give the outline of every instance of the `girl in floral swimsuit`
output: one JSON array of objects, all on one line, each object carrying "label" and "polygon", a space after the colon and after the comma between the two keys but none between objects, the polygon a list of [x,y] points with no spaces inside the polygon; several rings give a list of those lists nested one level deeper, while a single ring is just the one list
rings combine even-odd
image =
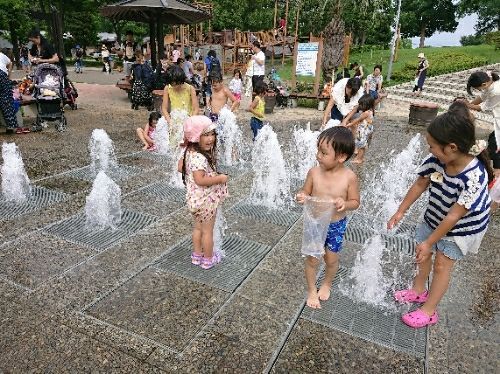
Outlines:
[{"label": "girl in floral swimsuit", "polygon": [[183,159],[178,163],[186,189],[186,195],[187,205],[194,218],[194,225],[192,237],[193,241],[193,252],[191,256],[192,263],[200,266],[204,269],[210,269],[221,260],[220,254],[213,251],[213,231],[217,209],[228,194],[226,184],[228,176],[216,172],[216,141],[215,124],[206,116],[194,116],[187,119],[184,124],[184,142],[186,146]]}]

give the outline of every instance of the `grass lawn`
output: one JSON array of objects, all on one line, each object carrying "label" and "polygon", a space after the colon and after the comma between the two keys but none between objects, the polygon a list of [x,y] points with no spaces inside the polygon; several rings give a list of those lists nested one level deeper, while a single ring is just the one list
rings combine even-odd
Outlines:
[{"label": "grass lawn", "polygon": [[[429,75],[432,76],[432,57],[442,55],[440,54],[458,53],[486,59],[489,64],[500,62],[500,53],[491,45],[480,45],[476,46],[452,47],[428,47],[421,49],[400,49],[398,52],[398,59],[393,65],[393,73],[397,71],[401,71],[406,63],[414,64],[416,69],[418,62],[417,54],[423,51],[428,58],[430,64]],[[351,62],[355,61],[362,65],[366,75],[370,74],[375,64],[382,64],[384,79],[387,73],[390,50],[385,50],[375,49],[370,51],[361,53],[352,53],[350,57]],[[284,80],[290,82],[292,74],[292,58],[286,60],[283,66],[278,62],[275,65],[280,76]],[[315,80],[310,77],[297,77],[297,80],[305,83],[311,83]],[[391,84],[384,82],[386,86]],[[396,84],[401,82],[390,82]]]}]

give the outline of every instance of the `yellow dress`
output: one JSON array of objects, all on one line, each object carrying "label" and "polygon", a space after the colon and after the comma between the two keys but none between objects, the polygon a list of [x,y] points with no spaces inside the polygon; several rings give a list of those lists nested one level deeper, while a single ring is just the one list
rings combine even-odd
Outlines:
[{"label": "yellow dress", "polygon": [[180,91],[175,90],[170,84],[167,89],[170,103],[170,112],[171,122],[169,125],[169,135],[170,145],[173,147],[177,147],[183,140],[183,125],[186,118],[190,116],[192,109],[191,90],[191,86],[185,83],[184,83]]}]

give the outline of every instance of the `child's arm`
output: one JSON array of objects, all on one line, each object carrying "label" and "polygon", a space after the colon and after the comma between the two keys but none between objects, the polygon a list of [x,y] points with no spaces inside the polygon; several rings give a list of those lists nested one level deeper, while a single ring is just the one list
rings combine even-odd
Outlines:
[{"label": "child's arm", "polygon": [[183,166],[184,162],[184,158],[182,157],[181,157],[178,162],[178,172],[182,173]]},{"label": "child's arm", "polygon": [[152,139],[148,136],[149,128],[149,124],[146,124],[144,128],[144,136],[145,140],[149,143],[154,143],[153,139]]},{"label": "child's arm", "polygon": [[407,193],[405,197],[401,203],[396,213],[392,216],[388,222],[387,226],[388,230],[394,228],[404,216],[404,215],[409,208],[421,195],[428,187],[430,183],[430,177],[425,177],[419,176]]},{"label": "child's arm", "polygon": [[231,102],[232,104],[230,110],[233,112],[239,108],[240,102],[237,100],[236,99],[232,93],[228,88],[224,87],[224,89],[226,96]]},{"label": "child's arm", "polygon": [[335,204],[336,208],[338,212],[342,212],[348,210],[355,210],[359,207],[360,203],[360,196],[358,179],[356,175],[352,173],[349,180],[347,194],[347,199],[345,200],[341,198],[336,199]]},{"label": "child's arm", "polygon": [[249,112],[250,112],[256,116],[260,115],[258,114],[254,111],[257,106],[259,102],[259,98],[257,95],[252,102],[247,110]]},{"label": "child's arm", "polygon": [[348,114],[348,115],[344,117],[345,118],[341,121],[341,125],[343,126],[347,126],[346,125],[349,121],[352,116],[358,111],[358,105],[356,105]]},{"label": "child's arm", "polygon": [[218,184],[222,184],[227,182],[228,177],[224,174],[220,174],[212,177],[207,176],[204,170],[197,170],[193,172],[193,177],[194,181],[197,185],[206,187]]},{"label": "child's arm", "polygon": [[357,125],[365,119],[369,117],[370,113],[369,111],[365,111],[357,118],[351,122],[348,122],[346,126],[347,127],[353,127]]},{"label": "child's arm", "polygon": [[169,115],[168,108],[169,95],[168,92],[168,85],[166,85],[164,89],[163,94],[162,104],[161,111],[163,116],[169,125],[170,125],[171,119]]},{"label": "child's arm", "polygon": [[196,93],[196,91],[193,86],[190,86],[190,93],[192,104],[192,109],[190,114],[191,116],[200,114],[199,113],[199,104],[198,99]]},{"label": "child's arm", "polygon": [[431,254],[432,246],[445,236],[468,211],[465,207],[459,204],[454,203],[446,216],[431,234],[428,238],[421,243],[417,245],[416,250],[416,262],[419,263],[423,261]]},{"label": "child's arm", "polygon": [[311,195],[312,191],[313,184],[312,169],[308,171],[308,172],[304,185],[301,190],[300,189],[296,195],[296,200],[299,204],[303,204],[306,198],[306,197]]}]

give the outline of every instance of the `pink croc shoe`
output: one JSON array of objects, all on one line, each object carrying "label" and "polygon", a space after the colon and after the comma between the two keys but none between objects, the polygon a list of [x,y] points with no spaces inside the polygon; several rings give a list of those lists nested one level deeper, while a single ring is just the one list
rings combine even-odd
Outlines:
[{"label": "pink croc shoe", "polygon": [[394,295],[395,300],[399,302],[400,303],[423,303],[427,301],[428,297],[428,291],[426,290],[420,294],[417,294],[414,290],[410,289],[406,289],[408,290],[400,290],[395,292]]},{"label": "pink croc shoe", "polygon": [[200,265],[202,263],[203,255],[201,254],[197,254],[193,252],[191,255],[191,261],[193,265]]},{"label": "pink croc shoe", "polygon": [[206,270],[210,269],[221,261],[221,259],[220,254],[216,253],[213,253],[213,255],[211,258],[203,257],[200,267],[205,270]]},{"label": "pink croc shoe", "polygon": [[437,323],[439,319],[438,315],[436,311],[430,316],[421,310],[419,309],[414,311],[406,314],[402,316],[402,321],[407,325],[413,328],[420,328],[433,325]]}]

